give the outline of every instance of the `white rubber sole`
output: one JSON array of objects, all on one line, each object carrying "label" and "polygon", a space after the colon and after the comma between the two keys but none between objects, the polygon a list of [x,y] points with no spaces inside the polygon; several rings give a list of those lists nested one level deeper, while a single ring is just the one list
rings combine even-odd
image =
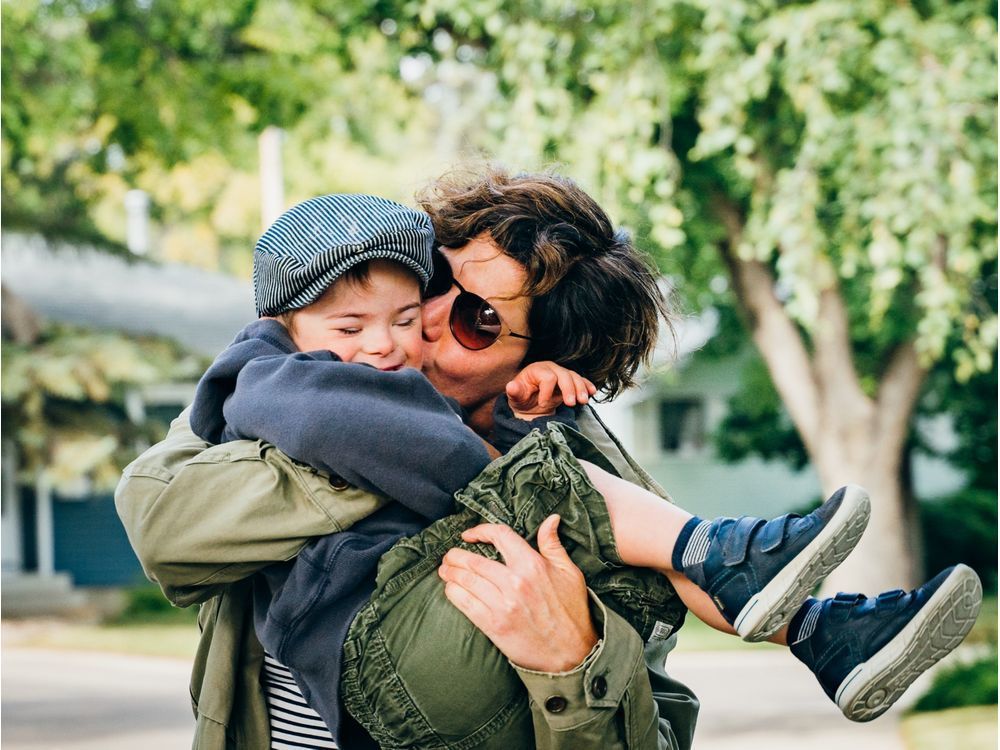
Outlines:
[{"label": "white rubber sole", "polygon": [[859,722],[870,721],[885,712],[920,675],[959,645],[975,623],[982,600],[982,588],[978,575],[968,566],[958,565],[910,622],[885,646],[867,661],[860,664],[846,676],[835,693],[835,702],[848,719]]},{"label": "white rubber sole", "polygon": [[866,490],[856,485],[848,485],[843,488],[844,496],[835,514],[819,535],[814,539],[759,592],[748,601],[734,621],[735,630],[745,641],[761,641],[774,634],[790,620],[803,602],[820,582],[849,555],[861,538],[870,517],[870,500]]}]

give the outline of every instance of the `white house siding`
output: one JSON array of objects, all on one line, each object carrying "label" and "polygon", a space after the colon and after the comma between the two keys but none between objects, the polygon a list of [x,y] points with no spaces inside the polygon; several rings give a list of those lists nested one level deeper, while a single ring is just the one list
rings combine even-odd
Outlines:
[{"label": "white house siding", "polygon": [[[810,465],[797,473],[783,462],[752,458],[733,464],[723,463],[714,450],[712,434],[726,414],[728,400],[739,387],[740,375],[748,352],[724,358],[700,357],[695,353],[686,357],[673,369],[662,368],[647,379],[644,385],[625,394],[615,401],[597,407],[601,416],[645,469],[686,509],[701,516],[744,515],[776,516],[821,498],[818,478]],[[675,452],[665,452],[660,445],[661,402],[665,400],[698,400],[703,404],[704,438],[701,448],[689,446]],[[963,487],[963,476],[945,461],[917,455],[913,465],[914,486],[917,496],[922,499],[940,497]],[[924,437],[940,447],[948,444],[950,426],[945,419],[920,423]],[[845,484],[856,480],[851,477],[843,477]]]}]

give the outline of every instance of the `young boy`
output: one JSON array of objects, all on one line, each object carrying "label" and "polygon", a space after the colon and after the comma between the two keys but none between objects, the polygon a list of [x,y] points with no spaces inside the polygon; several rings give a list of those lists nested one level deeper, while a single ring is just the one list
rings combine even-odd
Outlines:
[{"label": "young boy", "polygon": [[[443,602],[439,581],[425,573],[453,545],[478,541],[461,531],[479,520],[504,520],[528,536],[538,531],[542,508],[561,512],[581,569],[594,572],[587,582],[642,632],[654,625],[661,575],[647,572],[628,581],[601,568],[628,565],[669,572],[685,604],[707,623],[754,641],[774,636],[807,664],[849,718],[865,721],[882,713],[923,670],[959,643],[974,620],[980,594],[973,573],[963,566],[946,572],[914,592],[803,602],[812,588],[851,551],[868,521],[868,498],[860,488],[844,488],[807,518],[701,520],[585,462],[577,462],[568,449],[587,454],[572,432],[557,426],[531,436],[486,471],[489,455],[481,440],[458,420],[458,407],[437,393],[421,374],[420,294],[434,270],[430,224],[427,216],[371,196],[323,196],[296,206],[276,221],[257,244],[254,275],[260,320],[246,328],[208,371],[199,387],[190,423],[197,433],[213,443],[242,438],[264,439],[299,461],[395,501],[379,509],[360,509],[353,529],[313,543],[292,563],[266,572],[256,624],[262,643],[292,667],[304,691],[329,725],[343,730],[339,709],[341,699],[381,744],[424,746],[426,735],[401,737],[385,716],[395,704],[382,706],[378,686],[408,679],[396,652],[383,654],[396,666],[388,671],[364,662],[402,632],[412,634],[414,606],[401,606],[406,591],[421,618],[433,611],[435,629],[450,621],[454,637],[437,643],[474,642],[483,637]],[[535,362],[525,367],[498,402],[496,442],[506,450],[532,429],[554,421],[573,426],[572,408],[595,392],[589,381],[553,363]],[[499,723],[489,719],[496,706],[469,713],[461,730],[443,731],[441,713],[424,705],[416,710],[431,736],[450,735],[459,746],[473,736],[507,745],[524,730],[516,691],[506,697],[512,716]],[[467,319],[452,317],[452,326],[503,326],[472,306]],[[946,615],[960,613],[960,629],[942,641],[932,632]],[[374,565],[397,540],[426,530],[383,558],[375,595]],[[451,676],[461,673],[462,662],[447,668],[439,648],[429,662]],[[435,286],[451,286],[447,262],[438,265]],[[918,652],[924,661],[904,670],[898,664]],[[494,492],[500,507],[486,507],[478,497]],[[555,476],[537,477],[539,464],[555,469]],[[455,497],[465,508],[455,517],[454,494],[473,482]],[[590,529],[593,539],[574,539],[574,533]]]}]

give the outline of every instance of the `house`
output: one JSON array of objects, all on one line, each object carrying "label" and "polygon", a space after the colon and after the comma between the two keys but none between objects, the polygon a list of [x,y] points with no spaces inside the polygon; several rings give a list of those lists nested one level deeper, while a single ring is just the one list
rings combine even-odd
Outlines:
[{"label": "house", "polygon": [[[710,435],[726,414],[727,399],[737,390],[745,351],[723,359],[697,357],[697,352],[715,332],[715,320],[710,314],[686,320],[680,330],[675,364],[669,352],[659,352],[644,384],[597,410],[633,454],[683,507],[703,516],[752,514],[774,516],[819,497],[819,480],[809,468],[796,473],[783,464],[752,459],[735,464],[722,463],[715,453]],[[254,317],[250,283],[184,266],[161,265],[109,255],[93,249],[57,245],[33,235],[5,233],[1,237],[3,285],[43,318],[92,328],[172,338],[190,350],[211,358],[226,346],[237,330]],[[142,580],[141,571],[119,523],[110,493],[94,494],[85,487],[62,493],[42,483],[19,487],[16,477],[16,455],[5,441],[2,491],[3,607],[7,614],[19,599],[22,612],[54,600],[71,601],[74,587],[124,586]],[[129,393],[126,403],[131,420],[139,422],[154,414],[167,422],[192,400],[194,381],[149,385]],[[945,463],[920,457],[915,466],[916,485],[926,495],[942,494],[962,487],[962,477]],[[947,424],[930,426],[947,440]]]},{"label": "house", "polygon": [[[4,289],[42,319],[86,328],[173,339],[187,350],[210,359],[228,344],[235,332],[255,317],[250,283],[223,275],[177,265],[157,265],[146,261],[116,256],[96,249],[51,242],[37,235],[4,232],[0,238]],[[5,614],[41,612],[81,603],[73,588],[117,586],[143,581],[142,572],[118,520],[110,492],[95,493],[83,482],[71,487],[54,488],[42,479],[28,485],[17,482],[17,454],[10,439],[3,444],[2,531],[3,610]],[[193,397],[195,380],[184,382],[154,384],[131,390],[124,399],[129,418],[138,423],[153,415],[168,423]]]},{"label": "house", "polygon": [[[659,351],[641,386],[598,408],[600,414],[642,466],[686,509],[703,517],[751,515],[773,517],[822,499],[819,479],[810,465],[798,472],[783,462],[749,458],[733,464],[720,460],[711,437],[728,412],[728,400],[738,391],[745,362],[753,355],[749,344],[744,350],[725,357],[698,357],[698,350],[714,333],[714,316],[710,313],[682,322],[676,358],[666,351]],[[913,484],[921,498],[939,497],[961,489],[965,484],[965,476],[944,460],[917,453],[913,460]],[[954,446],[955,438],[948,417],[922,420],[917,424],[925,441],[942,452]],[[844,484],[852,482],[852,477],[843,477]]]}]

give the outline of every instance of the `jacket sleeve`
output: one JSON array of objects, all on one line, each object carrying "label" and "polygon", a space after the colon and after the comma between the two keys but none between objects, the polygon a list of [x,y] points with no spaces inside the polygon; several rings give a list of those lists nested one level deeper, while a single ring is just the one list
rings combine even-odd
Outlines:
[{"label": "jacket sleeve", "polygon": [[644,647],[641,638],[620,616],[608,609],[591,592],[591,613],[601,638],[597,646],[580,666],[568,672],[555,674],[527,670],[514,666],[528,690],[537,750],[688,750],[691,746],[699,702],[690,690],[667,675],[664,668],[666,656],[675,640],[653,641]]},{"label": "jacket sleeve", "polygon": [[[529,692],[538,748],[548,750],[627,748],[631,750],[687,750],[691,747],[699,705],[693,691],[665,673],[665,660],[676,641],[676,636],[643,644],[639,635],[617,614],[607,609],[592,595],[591,614],[601,639],[599,646],[579,668],[561,675],[522,672],[522,678]],[[587,406],[577,412],[578,427],[612,464],[622,477],[667,499],[668,495],[628,454],[591,407]],[[555,715],[545,709],[545,701],[558,690],[577,697],[563,711]],[[588,690],[596,676],[603,676],[608,690],[600,701]]]},{"label": "jacket sleeve", "polygon": [[299,354],[258,357],[245,364],[223,409],[228,433],[241,438],[262,438],[296,460],[346,479],[350,484],[392,498],[425,517],[435,520],[454,512],[453,494],[480,473],[491,460],[481,439],[468,427],[422,374],[411,368],[387,373],[365,365],[320,359],[313,354]]},{"label": "jacket sleeve", "polygon": [[388,503],[386,498],[336,482],[316,470],[297,464],[270,445],[261,441],[238,441],[210,447],[190,430],[187,409],[173,422],[166,438],[139,456],[125,470],[115,494],[116,507],[132,545],[148,577],[160,585],[168,599],[180,607],[205,601],[221,591],[225,585],[244,579],[272,563],[292,559],[310,538],[343,530]]}]

